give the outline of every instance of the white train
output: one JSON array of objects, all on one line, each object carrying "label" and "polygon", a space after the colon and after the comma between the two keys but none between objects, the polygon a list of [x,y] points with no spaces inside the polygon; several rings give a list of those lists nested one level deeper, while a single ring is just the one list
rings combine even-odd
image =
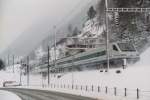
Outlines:
[{"label": "white train", "polygon": [[[54,61],[52,61],[50,62],[50,66],[51,72],[54,72],[59,71],[57,72],[64,71],[69,71],[73,69],[74,70],[82,70],[86,68],[94,69],[95,68],[106,68],[107,62],[107,56],[106,47],[105,45],[101,45],[100,47],[88,50],[88,51],[67,57],[59,59],[54,63]],[[126,63],[131,63],[136,61],[140,59],[139,54],[135,48],[133,44],[124,42],[119,42],[115,43],[110,43],[109,48],[109,54],[110,64],[110,68],[117,67],[119,67],[121,65],[126,66]],[[46,72],[47,70],[47,64],[42,64],[44,65],[40,65],[40,72]]]}]

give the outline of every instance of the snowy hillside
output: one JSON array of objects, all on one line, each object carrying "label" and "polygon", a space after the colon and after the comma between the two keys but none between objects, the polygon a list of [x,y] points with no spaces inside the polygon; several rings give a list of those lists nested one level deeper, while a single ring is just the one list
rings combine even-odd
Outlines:
[{"label": "snowy hillside", "polygon": [[87,20],[88,21],[84,23],[84,26],[82,31],[80,35],[77,36],[80,38],[88,38],[90,36],[91,37],[95,37],[96,38],[101,35],[104,31],[105,30],[105,26],[104,25],[100,25],[99,20],[98,22],[98,17],[95,17],[95,18]]}]

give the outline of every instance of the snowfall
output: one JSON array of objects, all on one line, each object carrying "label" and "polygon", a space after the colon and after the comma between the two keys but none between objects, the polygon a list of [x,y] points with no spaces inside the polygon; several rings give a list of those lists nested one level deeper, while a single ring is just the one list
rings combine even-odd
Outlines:
[{"label": "snowfall", "polygon": [[[34,75],[30,74],[30,86],[26,86],[27,84],[26,80],[27,80],[25,75],[21,77],[23,86],[16,88],[18,88],[41,89],[46,90],[56,91],[68,93],[85,96],[96,98],[104,100],[137,100],[137,87],[139,90],[139,100],[150,100],[150,77],[149,79],[150,73],[150,60],[149,62],[150,56],[150,48],[149,48],[142,54],[141,55],[140,61],[133,65],[128,65],[128,67],[127,68],[123,70],[122,68],[116,69],[110,69],[109,72],[104,72],[106,71],[101,72],[98,70],[93,71],[73,72],[67,73],[63,73],[62,77],[58,78],[57,76],[61,75],[60,74],[56,74],[50,75],[50,85],[48,88],[47,81],[47,77],[43,79],[42,75]],[[12,73],[11,67],[5,71],[1,71],[0,74],[0,84],[2,87],[2,83],[9,80],[13,81],[17,81],[19,82],[20,77],[19,66],[21,65],[16,65],[15,68],[16,68],[15,73]],[[9,98],[13,95],[8,92],[4,91],[0,91],[0,99],[3,100],[9,100]],[[118,74],[115,72],[118,70],[122,71]],[[16,99],[10,99],[13,100],[19,100],[17,96],[16,95]],[[74,89],[71,88],[72,83],[74,85]],[[125,94],[125,88],[127,89],[126,93],[126,97]],[[99,92],[98,90],[98,85],[100,88]],[[113,91],[115,91],[114,87],[116,87],[116,92]],[[106,86],[107,88],[107,94],[106,91]],[[55,83],[55,87],[54,89],[54,85]],[[82,90],[81,88],[82,85]],[[93,90],[92,88],[93,85]],[[8,97],[7,99],[5,98]]]}]

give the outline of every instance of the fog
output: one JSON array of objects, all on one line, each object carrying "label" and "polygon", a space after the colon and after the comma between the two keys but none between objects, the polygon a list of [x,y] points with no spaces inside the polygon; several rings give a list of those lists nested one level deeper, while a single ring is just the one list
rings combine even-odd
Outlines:
[{"label": "fog", "polygon": [[[80,11],[80,7],[81,7],[90,1],[92,0],[1,0],[0,2],[1,6],[0,13],[1,17],[0,18],[0,53],[4,52],[9,46],[11,47],[9,51],[14,52],[19,52],[19,50],[17,51],[12,51],[10,50],[16,47],[11,48],[12,43],[17,45],[21,45],[21,43],[26,42],[24,48],[28,48],[28,44],[36,43],[34,42],[39,42],[38,40],[45,37],[45,32],[51,31],[53,31],[52,28],[54,25],[58,25],[61,22],[65,23],[64,22],[71,16],[68,16],[69,13],[73,13],[73,9],[77,9],[74,11],[76,12]],[[26,38],[21,38],[22,41],[15,41],[18,43],[14,43],[14,41],[20,37],[21,36],[25,37]],[[48,34],[52,34],[53,33],[49,32]]]}]

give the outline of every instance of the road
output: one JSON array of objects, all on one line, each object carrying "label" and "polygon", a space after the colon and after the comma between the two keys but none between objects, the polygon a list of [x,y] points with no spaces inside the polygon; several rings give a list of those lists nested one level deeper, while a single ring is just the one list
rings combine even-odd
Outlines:
[{"label": "road", "polygon": [[1,90],[6,90],[12,92],[16,94],[23,100],[97,100],[95,99],[85,97],[79,96],[68,94],[55,92],[43,90],[26,89],[22,89],[10,88],[2,88],[4,89],[0,89]]}]

